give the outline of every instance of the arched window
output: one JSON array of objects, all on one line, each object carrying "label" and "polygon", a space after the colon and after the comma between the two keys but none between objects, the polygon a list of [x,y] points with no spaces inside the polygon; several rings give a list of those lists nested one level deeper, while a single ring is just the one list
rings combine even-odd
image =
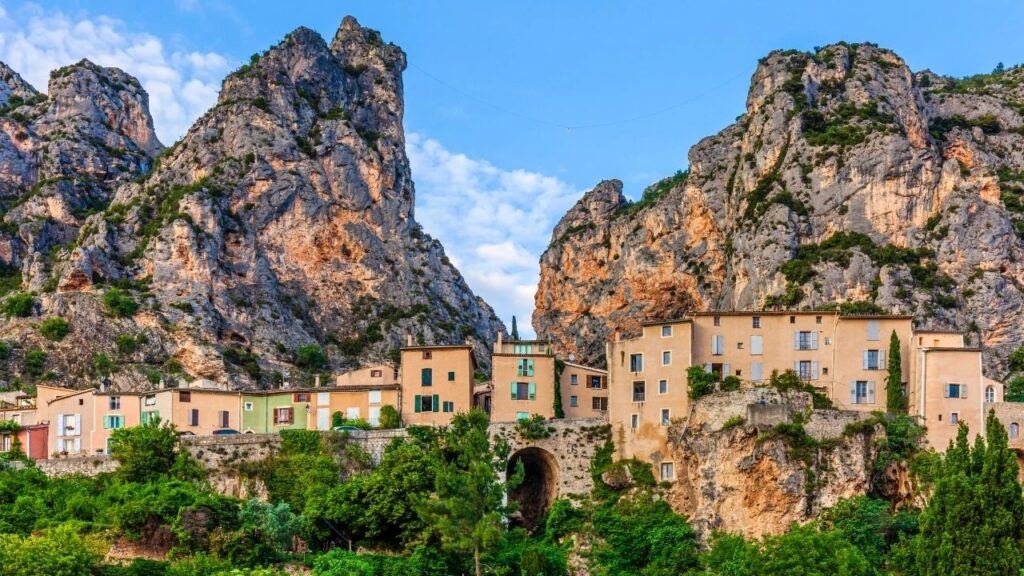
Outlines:
[{"label": "arched window", "polygon": [[1010,439],[1017,439],[1019,434],[1019,424],[1015,422],[1010,424],[1009,435]]},{"label": "arched window", "polygon": [[985,391],[985,403],[995,403],[995,392],[993,386],[988,386]]}]

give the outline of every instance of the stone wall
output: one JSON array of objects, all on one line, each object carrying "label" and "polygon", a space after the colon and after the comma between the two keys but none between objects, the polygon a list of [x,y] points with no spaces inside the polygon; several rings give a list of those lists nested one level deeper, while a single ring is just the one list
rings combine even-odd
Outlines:
[{"label": "stone wall", "polygon": [[604,444],[610,433],[606,420],[599,418],[570,419],[550,420],[545,423],[550,435],[546,438],[536,439],[524,438],[518,431],[515,422],[497,422],[490,425],[491,436],[502,438],[509,443],[512,458],[518,452],[527,448],[536,448],[552,456],[557,468],[557,479],[555,497],[589,494],[594,486],[590,472],[590,464],[596,451]]},{"label": "stone wall", "polygon": [[92,476],[115,470],[118,466],[118,462],[107,456],[88,456],[82,457],[59,458],[36,461],[36,466],[48,476],[53,477],[76,475]]},{"label": "stone wall", "polygon": [[834,410],[814,410],[809,421],[803,425],[808,435],[818,440],[838,438],[842,437],[848,425],[873,418],[873,415],[869,412]]}]

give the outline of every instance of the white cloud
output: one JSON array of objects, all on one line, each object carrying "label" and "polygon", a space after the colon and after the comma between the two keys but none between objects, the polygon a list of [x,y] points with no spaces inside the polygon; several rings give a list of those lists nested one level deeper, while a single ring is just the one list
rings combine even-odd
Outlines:
[{"label": "white cloud", "polygon": [[579,197],[581,192],[557,178],[530,171],[501,169],[486,161],[451,152],[434,140],[412,132],[407,139],[407,147],[417,191],[416,218],[431,235],[439,239],[474,291],[492,305],[507,325],[515,314],[522,332],[528,333],[539,272],[539,256],[548,245],[553,227],[565,212]]},{"label": "white cloud", "polygon": [[138,78],[150,97],[150,107],[157,133],[163,143],[169,144],[178,139],[199,116],[215,103],[221,80],[230,70],[230,59],[219,53],[169,50],[160,39],[150,34],[128,30],[122,21],[102,15],[92,16],[85,12],[69,15],[59,10],[46,9],[34,4],[27,4],[10,12],[0,7],[0,58],[41,91],[46,91],[50,71],[86,58],[100,65],[120,68]]}]

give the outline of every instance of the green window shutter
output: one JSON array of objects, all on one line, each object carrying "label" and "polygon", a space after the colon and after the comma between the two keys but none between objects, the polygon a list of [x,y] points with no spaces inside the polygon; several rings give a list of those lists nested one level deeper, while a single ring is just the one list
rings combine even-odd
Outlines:
[{"label": "green window shutter", "polygon": [[455,381],[456,377],[456,373],[453,371],[449,371],[448,374],[448,381]]},{"label": "green window shutter", "polygon": [[439,400],[439,395],[435,394],[432,398],[432,408],[434,412],[438,412],[440,411]]},{"label": "green window shutter", "polygon": [[422,410],[422,397],[419,395],[415,395],[414,400],[414,409],[415,413],[420,413]]},{"label": "green window shutter", "polygon": [[527,368],[528,376],[533,376],[534,374],[534,361],[533,359],[529,359],[528,361],[527,359]]},{"label": "green window shutter", "polygon": [[104,423],[103,425],[105,429],[109,429],[111,427],[110,416],[105,416],[104,419]]},{"label": "green window shutter", "polygon": [[535,382],[530,381],[528,385],[529,399],[531,400],[535,400],[536,387]]},{"label": "green window shutter", "polygon": [[432,368],[423,368],[421,371],[421,384],[424,386],[432,386]]},{"label": "green window shutter", "polygon": [[511,386],[511,399],[513,400],[517,400],[517,383],[512,381]]}]

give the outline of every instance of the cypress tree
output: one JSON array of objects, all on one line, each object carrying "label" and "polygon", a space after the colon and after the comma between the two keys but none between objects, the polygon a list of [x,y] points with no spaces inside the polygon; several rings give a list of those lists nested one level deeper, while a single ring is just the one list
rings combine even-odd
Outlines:
[{"label": "cypress tree", "polygon": [[555,418],[563,418],[565,417],[561,394],[561,390],[560,379],[565,367],[565,362],[556,358],[554,362],[554,391],[553,410]]},{"label": "cypress tree", "polygon": [[512,318],[512,324],[510,338],[511,340],[515,341],[519,340],[519,334],[517,326],[517,321],[515,315]]},{"label": "cypress tree", "polygon": [[887,411],[890,413],[905,413],[907,408],[906,401],[906,397],[903,391],[902,382],[902,377],[900,341],[894,329],[890,339],[890,345],[888,353],[888,374],[886,380],[886,399]]},{"label": "cypress tree", "polygon": [[911,544],[913,563],[905,572],[926,576],[941,576],[995,575],[1018,576],[1024,564],[1024,499],[1018,479],[1018,468],[1015,454],[1008,448],[1006,430],[990,411],[986,423],[987,440],[978,436],[972,449],[968,442],[966,426],[961,425],[956,441],[952,442],[939,468],[932,497],[920,518],[921,532]]}]

